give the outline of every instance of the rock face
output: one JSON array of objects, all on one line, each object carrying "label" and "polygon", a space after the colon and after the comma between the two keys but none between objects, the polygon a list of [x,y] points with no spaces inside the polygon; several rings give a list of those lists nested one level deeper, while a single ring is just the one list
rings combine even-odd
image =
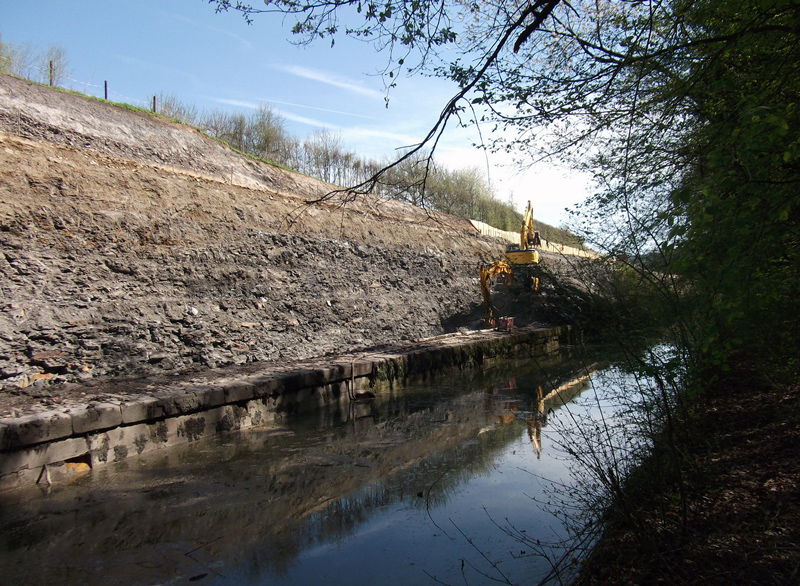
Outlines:
[{"label": "rock face", "polygon": [[476,325],[481,315],[476,263],[500,257],[502,244],[477,235],[467,221],[376,198],[336,196],[310,206],[305,201],[322,197],[335,187],[240,155],[191,128],[142,112],[135,112],[0,75],[0,371],[1,416],[13,415],[15,396],[37,397],[43,405],[57,405],[65,383],[321,356],[402,340],[421,338]]}]

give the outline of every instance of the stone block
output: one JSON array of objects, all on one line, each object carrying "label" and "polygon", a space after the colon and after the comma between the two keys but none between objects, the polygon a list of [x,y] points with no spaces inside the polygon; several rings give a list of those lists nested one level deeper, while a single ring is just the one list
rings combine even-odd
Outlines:
[{"label": "stone block", "polygon": [[110,442],[112,447],[119,452],[120,445],[125,447],[128,455],[140,454],[153,448],[149,444],[150,440],[149,425],[145,422],[134,425],[117,428],[108,432]]},{"label": "stone block", "polygon": [[140,454],[148,449],[148,444],[150,440],[150,431],[146,422],[141,424],[114,428],[99,434],[90,435],[87,439],[92,455],[92,462],[117,462],[124,460],[130,456]]},{"label": "stone block", "polygon": [[86,408],[82,408],[70,410],[72,418],[72,426],[75,434],[80,434],[112,428],[121,425],[122,421],[121,408],[119,404],[103,403],[98,403]]},{"label": "stone block", "polygon": [[179,435],[178,430],[183,422],[184,417],[175,417],[173,418],[169,418],[164,421],[166,425],[165,444],[168,447],[184,443],[187,441],[185,437]]},{"label": "stone block", "polygon": [[222,407],[223,411],[220,417],[217,418],[217,422],[215,428],[216,432],[221,432],[236,431],[249,426],[250,423],[248,410],[244,407],[235,404]]},{"label": "stone block", "polygon": [[21,487],[20,481],[19,474],[15,472],[8,474],[0,475],[0,492],[17,489]]},{"label": "stone block", "polygon": [[247,402],[247,410],[251,425],[256,426],[264,425],[270,423],[274,423],[275,419],[275,412],[262,400],[254,401]]},{"label": "stone block", "polygon": [[217,407],[225,404],[225,394],[222,388],[201,385],[193,388],[193,394],[197,397],[199,405],[205,409]]},{"label": "stone block", "polygon": [[224,406],[222,406],[206,411],[203,414],[205,418],[206,426],[205,433],[208,435],[212,435],[217,429],[220,424],[225,418],[228,412],[228,408]]},{"label": "stone block", "polygon": [[165,415],[172,416],[195,412],[200,408],[200,402],[197,395],[189,389],[178,392],[158,392],[154,394]]},{"label": "stone block", "polygon": [[31,448],[24,448],[19,450],[14,451],[3,454],[0,458],[0,475],[5,475],[18,472],[19,470],[30,466],[31,459]]},{"label": "stone block", "polygon": [[12,418],[0,420],[0,424],[3,428],[1,437],[0,450],[11,450],[44,442],[69,437],[73,432],[73,423],[69,414],[56,411],[52,411],[16,418]]},{"label": "stone block", "polygon": [[167,446],[168,433],[169,429],[166,420],[153,423],[147,424],[148,434],[148,447],[157,448],[161,448]]},{"label": "stone block", "polygon": [[64,440],[53,442],[39,448],[33,448],[31,456],[29,468],[53,463],[62,462],[66,460],[79,457],[86,454],[89,450],[86,438],[69,438]]},{"label": "stone block", "polygon": [[0,459],[0,475],[4,475],[37,468],[84,455],[88,452],[88,446],[86,438],[67,438],[67,439],[43,444],[14,451],[3,455]]},{"label": "stone block", "polygon": [[[186,441],[191,442],[200,439],[209,433],[204,412],[199,414],[181,417],[177,427],[177,436],[185,439]],[[210,427],[210,433],[214,433],[214,428]]]},{"label": "stone block", "polygon": [[42,474],[42,470],[41,466],[36,468],[26,469],[20,470],[17,474],[19,480],[20,486],[29,486],[35,484],[39,479]]},{"label": "stone block", "polygon": [[290,392],[312,387],[322,386],[323,376],[322,371],[309,369],[298,369],[285,374],[282,382],[285,390]]},{"label": "stone block", "polygon": [[154,397],[145,397],[129,403],[122,403],[120,407],[121,411],[122,423],[126,425],[159,419],[165,416],[164,410],[158,399]]},{"label": "stone block", "polygon": [[226,404],[236,403],[252,399],[254,395],[254,389],[253,385],[245,381],[235,381],[228,381],[222,385],[225,396],[225,400]]},{"label": "stone block", "polygon": [[345,366],[344,364],[336,364],[319,369],[319,379],[318,387],[350,378],[350,365]]},{"label": "stone block", "polygon": [[110,439],[107,433],[99,433],[91,435],[87,439],[92,467],[113,461],[113,454]]},{"label": "stone block", "polygon": [[282,378],[276,375],[261,375],[248,378],[248,382],[253,386],[253,398],[258,398],[271,396],[273,394],[282,386]]},{"label": "stone block", "polygon": [[374,364],[372,360],[357,360],[352,365],[354,373],[353,374],[356,378],[371,375],[373,371]]}]

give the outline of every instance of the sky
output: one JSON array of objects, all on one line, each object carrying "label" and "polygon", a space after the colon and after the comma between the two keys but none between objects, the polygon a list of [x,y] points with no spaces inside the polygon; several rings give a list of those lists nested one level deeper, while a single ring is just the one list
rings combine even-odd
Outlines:
[{"label": "sky", "polygon": [[[201,110],[220,109],[247,113],[265,103],[285,119],[288,132],[301,139],[322,128],[340,135],[345,147],[369,158],[383,159],[422,140],[457,87],[449,81],[427,77],[403,77],[389,93],[388,109],[383,79],[376,73],[386,64],[387,57],[366,44],[341,37],[332,48],[326,39],[306,48],[291,43],[290,22],[275,14],[256,15],[249,26],[238,12],[219,13],[205,0],[0,0],[0,32],[3,42],[15,45],[29,44],[42,52],[50,45],[62,47],[67,55],[69,76],[63,86],[102,98],[106,81],[110,100],[148,107],[154,94],[171,94]],[[499,200],[511,201],[520,214],[531,199],[536,219],[558,227],[568,220],[564,208],[582,201],[588,194],[588,179],[542,163],[521,174],[507,155],[491,154],[471,146],[478,141],[477,131],[450,125],[436,152],[436,160],[450,169],[476,167],[489,176]]]}]

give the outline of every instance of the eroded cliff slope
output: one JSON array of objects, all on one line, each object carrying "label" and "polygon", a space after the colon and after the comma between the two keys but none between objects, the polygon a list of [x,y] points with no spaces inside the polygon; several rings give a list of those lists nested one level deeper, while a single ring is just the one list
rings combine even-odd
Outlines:
[{"label": "eroded cliff slope", "polygon": [[481,313],[476,268],[478,261],[498,258],[502,244],[476,235],[467,221],[376,198],[344,202],[340,197],[309,207],[304,203],[330,191],[333,186],[242,156],[190,127],[152,115],[53,90],[12,77],[0,76],[0,287],[0,384],[4,393],[37,393],[43,402],[57,401],[59,384],[101,377],[142,376],[150,373],[317,356],[424,337],[475,325]]}]

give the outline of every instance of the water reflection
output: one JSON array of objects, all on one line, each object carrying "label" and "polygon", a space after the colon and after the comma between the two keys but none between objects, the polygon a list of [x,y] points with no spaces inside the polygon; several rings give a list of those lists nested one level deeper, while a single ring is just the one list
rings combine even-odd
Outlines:
[{"label": "water reflection", "polygon": [[499,535],[481,546],[463,536],[486,535],[490,515],[509,515],[549,539],[555,530],[544,525],[550,521],[523,496],[532,479],[518,470],[535,462],[551,474],[559,474],[558,459],[544,457],[542,434],[549,414],[580,394],[587,384],[586,369],[565,358],[544,365],[527,362],[500,365],[480,371],[452,372],[415,385],[380,392],[373,402],[355,402],[284,421],[282,428],[260,429],[214,438],[92,471],[44,494],[36,489],[0,495],[0,575],[7,584],[153,584],[158,583],[255,584],[327,582],[336,584],[456,582],[478,584],[501,577],[522,582],[537,574],[541,560],[517,553],[502,567],[476,559],[477,550],[507,557],[517,544]]}]

